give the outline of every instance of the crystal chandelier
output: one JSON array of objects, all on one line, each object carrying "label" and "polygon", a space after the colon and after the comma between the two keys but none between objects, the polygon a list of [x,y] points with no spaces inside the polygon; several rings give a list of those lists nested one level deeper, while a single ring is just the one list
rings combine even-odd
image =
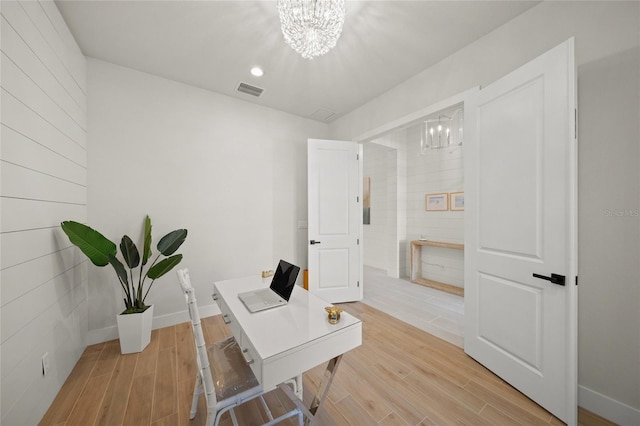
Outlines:
[{"label": "crystal chandelier", "polygon": [[278,0],[277,4],[281,23],[281,28],[286,42],[304,58],[309,59],[323,55],[335,46],[342,30],[346,10],[344,0]]}]

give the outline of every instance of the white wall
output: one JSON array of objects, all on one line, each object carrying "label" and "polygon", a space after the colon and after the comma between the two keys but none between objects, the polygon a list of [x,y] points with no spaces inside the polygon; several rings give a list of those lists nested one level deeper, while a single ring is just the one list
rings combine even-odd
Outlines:
[{"label": "white wall", "polygon": [[389,267],[387,252],[387,247],[394,244],[393,240],[389,241],[388,236],[391,228],[395,228],[395,223],[389,223],[392,212],[388,211],[391,205],[395,210],[396,199],[395,194],[389,194],[388,187],[388,177],[390,165],[388,159],[389,151],[395,151],[374,143],[368,143],[363,145],[363,176],[370,178],[371,186],[371,211],[370,224],[363,225],[363,264],[387,271]]},{"label": "white wall", "polygon": [[640,160],[638,152],[640,106],[638,106],[640,2],[544,2],[449,57],[331,124],[331,138],[352,139],[392,121],[476,86],[484,86],[571,37],[575,37],[578,72],[579,142],[579,276],[579,366],[580,404],[622,424],[640,424],[640,261],[640,218],[634,215],[611,216],[610,211],[636,211],[640,206]]},{"label": "white wall", "polygon": [[[425,211],[425,194],[461,192],[464,186],[463,165],[463,151],[461,146],[438,149],[428,149],[423,156],[420,152],[420,129],[417,125],[406,129],[407,161],[407,236],[409,240],[417,240],[423,234],[428,240],[456,243],[464,243],[464,211]],[[424,278],[464,288],[464,259],[462,250],[431,247],[426,246],[421,249],[422,274]],[[408,242],[404,248],[408,259],[410,247]]]},{"label": "white wall", "polygon": [[406,275],[405,266],[405,254],[402,248],[406,243],[406,159],[406,136],[403,130],[384,135],[363,145],[364,173],[371,176],[372,217],[370,226],[365,225],[363,230],[364,248],[364,264],[373,267],[384,270],[388,276],[399,278]]},{"label": "white wall", "polygon": [[[36,424],[45,412],[85,348],[87,331],[87,290],[86,264],[60,230],[59,223],[66,219],[85,221],[87,200],[86,179],[86,62],[52,1],[26,2],[1,1],[1,44],[2,54],[0,156],[2,218],[0,227],[1,333],[1,423],[7,425]],[[49,355],[51,370],[45,378],[41,371],[41,358],[46,351]]]},{"label": "white wall", "polygon": [[[177,228],[188,228],[189,234],[180,252],[184,254],[183,267],[189,267],[201,306],[213,305],[210,296],[214,280],[257,274],[262,270],[272,269],[281,257],[306,268],[306,229],[298,229],[298,221],[307,221],[307,177],[306,172],[307,138],[326,138],[327,125],[97,60],[88,59],[89,186],[88,223],[117,242],[125,232],[134,238],[139,238],[145,213],[151,216],[155,241],[167,232]],[[89,314],[90,342],[116,337],[115,316],[123,309],[120,292],[113,271],[91,267],[90,272],[89,298],[92,308]],[[154,328],[186,320],[185,306],[173,271],[155,283],[147,300],[154,304]]]}]

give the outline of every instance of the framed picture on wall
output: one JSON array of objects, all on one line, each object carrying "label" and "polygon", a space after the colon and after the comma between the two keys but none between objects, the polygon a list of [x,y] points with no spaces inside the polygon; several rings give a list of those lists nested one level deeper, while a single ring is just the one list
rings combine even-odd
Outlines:
[{"label": "framed picture on wall", "polygon": [[456,192],[454,193],[450,193],[450,210],[455,211],[460,211],[464,210],[464,192]]},{"label": "framed picture on wall", "polygon": [[368,225],[370,224],[371,196],[370,192],[371,190],[371,186],[370,177],[364,177],[363,180],[363,224]]},{"label": "framed picture on wall", "polygon": [[427,194],[425,197],[425,211],[447,211],[449,206],[448,205],[448,193],[439,193],[437,194]]}]

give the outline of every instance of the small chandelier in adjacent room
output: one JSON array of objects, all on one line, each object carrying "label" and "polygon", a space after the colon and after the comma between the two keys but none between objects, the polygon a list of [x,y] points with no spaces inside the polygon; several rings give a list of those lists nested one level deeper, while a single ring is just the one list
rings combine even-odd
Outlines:
[{"label": "small chandelier in adjacent room", "polygon": [[344,0],[278,0],[277,4],[281,23],[281,27],[286,43],[299,53],[303,58],[310,59],[323,55],[335,46],[342,30],[346,11]]},{"label": "small chandelier in adjacent room", "polygon": [[463,137],[463,116],[462,109],[458,109],[445,113],[440,113],[436,116],[430,117],[424,120],[420,126],[420,153],[425,156],[429,149],[438,149],[462,145]]}]

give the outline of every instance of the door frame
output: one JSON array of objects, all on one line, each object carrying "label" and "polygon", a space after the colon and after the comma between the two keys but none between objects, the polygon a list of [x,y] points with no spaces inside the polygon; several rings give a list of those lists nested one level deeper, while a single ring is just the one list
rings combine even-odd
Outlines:
[{"label": "door frame", "polygon": [[[374,140],[393,132],[416,124],[425,118],[438,112],[457,105],[464,105],[465,101],[473,94],[480,90],[480,86],[476,86],[470,89],[452,96],[409,114],[366,132],[352,139],[352,141],[356,142],[362,145],[369,142],[373,142]],[[364,254],[364,241],[362,247],[363,252],[362,257]],[[397,270],[402,270],[399,264]],[[363,256],[360,261],[363,262]],[[462,147],[464,150],[464,142]]]},{"label": "door frame", "polygon": [[[464,105],[469,96],[482,89],[479,85],[474,87],[399,118],[356,136],[352,140],[361,144],[367,143],[394,131],[416,123],[421,119],[432,114],[458,104]],[[569,327],[568,334],[571,342],[577,342],[578,325],[577,320],[577,289],[573,288],[569,291],[566,315],[569,317]],[[567,349],[567,380],[572,383],[577,383],[578,369],[577,362],[578,348],[576,343],[571,343]],[[577,143],[570,144],[570,162],[568,172],[576,176],[578,168]],[[578,237],[577,220],[569,231],[571,236],[569,243],[572,247],[571,253],[577,253],[577,243]],[[574,184],[570,189],[570,209],[577,209],[577,200],[578,194],[577,179],[575,179]],[[577,386],[575,390],[568,390],[567,404],[577,407],[578,403]],[[569,261],[569,277],[577,276],[577,257]],[[577,409],[574,415],[573,411],[568,418],[569,424],[575,424],[577,420]],[[577,112],[571,124],[575,130],[574,136],[577,140]],[[577,86],[569,87],[572,98],[577,99]],[[571,65],[575,68],[575,57]],[[577,217],[577,211],[570,212]],[[573,284],[567,287],[575,287]],[[576,78],[574,83],[578,84]],[[577,100],[575,104],[577,109]]]},{"label": "door frame", "polygon": [[448,108],[458,104],[463,104],[470,95],[479,91],[481,86],[476,86],[470,89],[452,96],[409,114],[389,122],[383,125],[361,134],[351,140],[361,144],[372,141],[396,130],[417,123],[422,119],[437,112]]}]

